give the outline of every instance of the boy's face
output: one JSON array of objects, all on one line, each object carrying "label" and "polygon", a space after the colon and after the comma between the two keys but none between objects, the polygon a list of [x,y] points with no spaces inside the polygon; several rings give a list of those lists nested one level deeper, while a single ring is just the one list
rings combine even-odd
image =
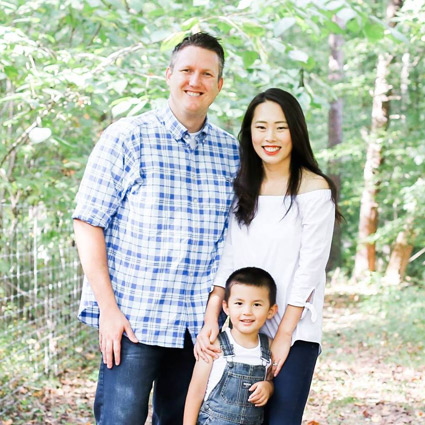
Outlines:
[{"label": "boy's face", "polygon": [[260,287],[236,283],[231,287],[230,296],[227,303],[223,300],[223,308],[225,313],[229,315],[234,329],[243,334],[256,334],[268,319],[273,317],[277,310],[277,305],[270,306],[269,295],[269,290],[265,287]]}]

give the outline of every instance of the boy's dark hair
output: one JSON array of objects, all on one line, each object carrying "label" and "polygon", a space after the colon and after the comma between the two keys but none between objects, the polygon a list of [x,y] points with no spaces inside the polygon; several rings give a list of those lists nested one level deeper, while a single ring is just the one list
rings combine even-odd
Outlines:
[{"label": "boy's dark hair", "polygon": [[185,37],[180,43],[175,46],[171,55],[170,64],[171,71],[173,69],[176,57],[179,52],[185,48],[189,46],[193,46],[203,48],[212,51],[216,53],[219,59],[219,71],[218,80],[222,77],[225,59],[224,58],[224,51],[220,43],[219,44],[219,39],[205,32],[197,32],[199,33],[192,34]]},{"label": "boy's dark hair", "polygon": [[269,292],[269,296],[270,306],[276,305],[276,290],[277,292],[276,284],[274,280],[270,274],[266,271],[260,268],[254,267],[247,267],[236,270],[229,277],[226,282],[224,300],[228,302],[230,295],[232,286],[235,284],[242,284],[255,286],[259,287],[263,287],[267,288]]}]

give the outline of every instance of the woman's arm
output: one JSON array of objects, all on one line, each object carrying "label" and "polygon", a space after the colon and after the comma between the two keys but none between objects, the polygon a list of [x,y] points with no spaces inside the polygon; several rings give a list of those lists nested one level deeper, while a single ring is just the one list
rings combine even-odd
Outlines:
[{"label": "woman's arm", "polygon": [[[293,333],[301,319],[305,306],[314,295],[315,290],[319,281],[318,277],[324,273],[329,255],[333,231],[335,212],[335,207],[330,198],[321,197],[313,202],[302,204],[301,209],[302,223],[301,246],[299,257],[299,264],[295,274],[291,292],[287,295],[288,304],[271,347],[273,366],[273,375],[277,376],[286,360],[291,346]],[[306,193],[330,188],[324,178],[306,171],[300,189],[300,193]]]},{"label": "woman's arm", "polygon": [[287,307],[276,334],[271,345],[272,361],[272,371],[274,378],[278,375],[282,367],[285,362],[291,347],[292,335],[301,317],[304,308],[288,305]]}]

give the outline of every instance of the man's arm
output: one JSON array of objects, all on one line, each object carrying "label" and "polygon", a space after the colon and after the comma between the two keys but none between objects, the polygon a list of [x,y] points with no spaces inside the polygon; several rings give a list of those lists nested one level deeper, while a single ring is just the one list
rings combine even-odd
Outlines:
[{"label": "man's arm", "polygon": [[218,319],[222,308],[222,304],[224,297],[224,288],[215,285],[213,290],[210,294],[208,301],[204,319],[204,325],[197,337],[197,341],[194,348],[194,354],[196,359],[202,358],[205,362],[209,363],[209,358],[213,359],[218,357],[218,353],[220,352],[219,346],[214,346],[213,343],[216,339],[219,332]]},{"label": "man's arm", "polygon": [[117,305],[110,278],[107,260],[106,247],[103,228],[94,226],[78,219],[74,219],[74,226],[75,238],[83,270],[89,282],[94,294],[100,310],[99,325],[99,345],[103,356],[103,360],[108,368],[112,368],[115,359],[115,365],[119,365],[120,361],[121,341],[122,335],[124,331],[132,342],[138,342],[128,321]]}]

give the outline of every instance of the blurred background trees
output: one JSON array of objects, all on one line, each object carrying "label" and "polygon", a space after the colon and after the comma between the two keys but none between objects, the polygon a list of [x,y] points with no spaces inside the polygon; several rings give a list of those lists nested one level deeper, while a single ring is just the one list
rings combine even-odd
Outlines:
[{"label": "blurred background trees", "polygon": [[417,283],[424,282],[425,152],[423,121],[424,117],[424,98],[425,8],[423,0],[292,0],[242,1],[210,0],[177,1],[165,0],[0,0],[0,223],[3,216],[3,205],[47,205],[47,211],[70,214],[74,198],[88,155],[102,130],[114,120],[124,116],[139,114],[164,102],[168,94],[164,74],[172,47],[190,32],[207,31],[221,38],[226,52],[225,83],[223,90],[211,109],[211,119],[236,135],[246,106],[256,92],[274,86],[291,91],[299,100],[305,110],[314,149],[323,169],[332,174],[341,188],[340,201],[346,220],[335,234],[331,268],[357,280],[372,276],[385,276],[388,282],[396,283],[404,278]]}]

